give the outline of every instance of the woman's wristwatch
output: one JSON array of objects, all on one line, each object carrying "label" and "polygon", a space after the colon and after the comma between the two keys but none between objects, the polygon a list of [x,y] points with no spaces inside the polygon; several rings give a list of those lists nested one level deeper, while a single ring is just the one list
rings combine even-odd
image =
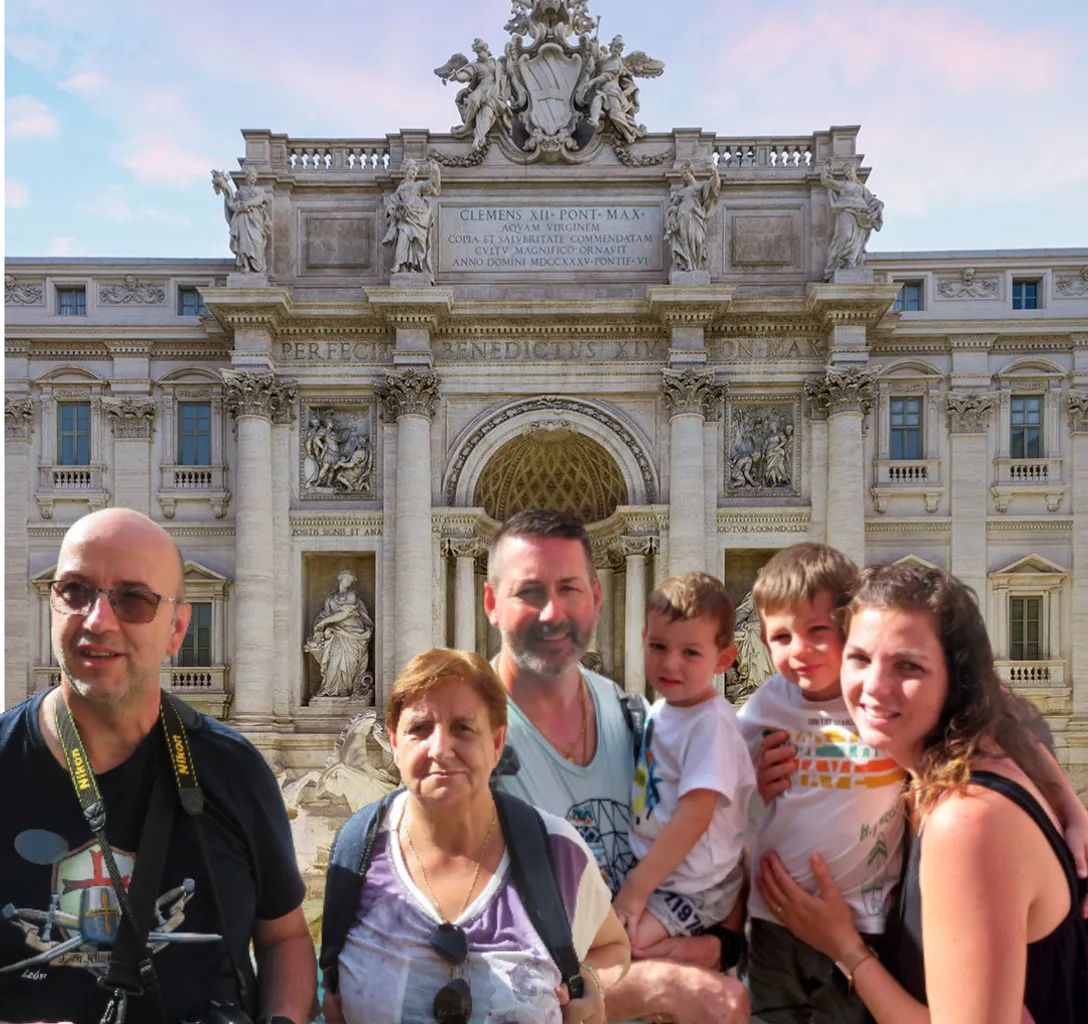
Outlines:
[{"label": "woman's wristwatch", "polygon": [[848,987],[852,993],[855,989],[855,974],[859,966],[868,959],[880,960],[875,951],[867,943],[862,943],[861,947],[848,954],[841,960],[835,961],[835,965],[845,976],[848,982]]}]

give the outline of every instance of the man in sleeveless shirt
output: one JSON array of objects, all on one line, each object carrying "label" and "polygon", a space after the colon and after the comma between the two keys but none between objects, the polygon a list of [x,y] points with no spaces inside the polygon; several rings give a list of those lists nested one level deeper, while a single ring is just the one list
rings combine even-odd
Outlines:
[{"label": "man in sleeveless shirt", "polygon": [[[515,750],[520,767],[516,774],[499,775],[500,787],[574,824],[596,855],[602,875],[616,893],[633,862],[627,834],[634,751],[631,732],[613,682],[580,666],[601,610],[601,593],[585,528],[576,518],[553,511],[533,510],[516,514],[500,528],[490,548],[484,606],[490,621],[500,632],[503,644],[494,664],[509,694],[509,745]],[[682,1021],[686,1024],[737,1024],[748,1021],[748,999],[740,982],[717,971],[721,943],[713,936],[668,939],[652,950],[655,957],[634,961],[625,978],[617,970],[601,971],[609,1020]]]}]

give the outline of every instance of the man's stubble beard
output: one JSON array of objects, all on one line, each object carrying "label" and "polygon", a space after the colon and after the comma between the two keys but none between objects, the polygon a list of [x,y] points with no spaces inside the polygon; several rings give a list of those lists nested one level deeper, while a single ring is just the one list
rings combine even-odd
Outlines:
[{"label": "man's stubble beard", "polygon": [[534,652],[531,647],[533,627],[525,631],[525,644],[519,635],[510,631],[500,630],[503,646],[516,666],[523,671],[542,678],[557,678],[565,674],[577,665],[588,649],[592,630],[588,628],[583,635],[574,624],[568,624],[567,633],[571,640],[572,649],[569,655],[559,661]]},{"label": "man's stubble beard", "polygon": [[158,686],[158,675],[150,673],[145,670],[135,670],[127,673],[122,688],[103,692],[98,685],[80,679],[71,669],[63,652],[58,650],[57,655],[58,663],[64,676],[79,697],[102,708],[114,711],[121,711],[134,704],[145,694],[150,686]]}]

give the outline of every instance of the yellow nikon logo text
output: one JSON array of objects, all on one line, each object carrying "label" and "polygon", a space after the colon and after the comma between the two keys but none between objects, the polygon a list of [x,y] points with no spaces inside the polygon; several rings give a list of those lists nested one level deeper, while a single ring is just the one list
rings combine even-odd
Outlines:
[{"label": "yellow nikon logo text", "polygon": [[91,784],[86,765],[78,747],[71,750],[71,758],[74,768],[75,781],[77,790],[85,790],[91,788]]},{"label": "yellow nikon logo text", "polygon": [[190,773],[186,757],[185,749],[182,737],[175,734],[172,738],[174,743],[175,753],[175,762],[176,768],[179,774],[187,775]]}]

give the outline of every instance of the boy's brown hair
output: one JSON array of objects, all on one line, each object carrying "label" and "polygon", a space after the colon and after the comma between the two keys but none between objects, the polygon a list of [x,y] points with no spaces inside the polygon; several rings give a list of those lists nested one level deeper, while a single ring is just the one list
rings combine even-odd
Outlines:
[{"label": "boy's brown hair", "polygon": [[721,581],[708,574],[700,572],[690,572],[667,579],[652,592],[647,604],[647,614],[655,612],[664,616],[670,621],[684,620],[689,621],[707,615],[717,624],[716,643],[720,649],[733,644],[735,625],[735,607]]},{"label": "boy's brown hair", "polygon": [[831,592],[835,609],[846,607],[852,598],[858,574],[857,566],[841,552],[830,546],[814,543],[800,543],[781,550],[764,566],[757,577],[752,590],[753,602],[762,619],[768,614],[783,609],[791,609],[813,600],[822,592]]}]

